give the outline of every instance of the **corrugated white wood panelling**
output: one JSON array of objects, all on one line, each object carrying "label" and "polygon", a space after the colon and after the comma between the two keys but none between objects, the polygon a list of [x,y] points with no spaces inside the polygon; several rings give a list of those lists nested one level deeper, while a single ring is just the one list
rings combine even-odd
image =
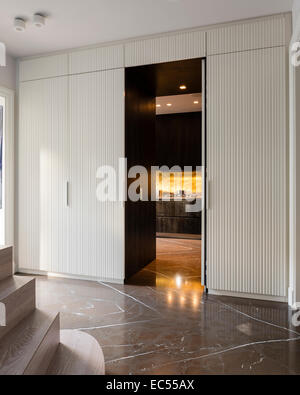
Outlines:
[{"label": "corrugated white wood panelling", "polygon": [[84,50],[79,51],[70,53],[70,59],[69,70],[70,74],[77,74],[81,73],[112,69],[120,68],[124,67],[124,45],[116,45],[114,46],[103,47]]},{"label": "corrugated white wood panelling", "polygon": [[59,78],[20,83],[20,121],[19,125],[18,162],[18,261],[19,269],[38,270],[53,272],[63,272],[69,261],[68,253],[69,213],[66,204],[65,184],[68,177],[69,141],[68,128],[68,77],[57,77]]},{"label": "corrugated white wood panelling", "polygon": [[207,34],[207,54],[210,55],[222,54],[241,51],[287,45],[291,37],[288,27],[288,18],[285,14],[264,19],[252,21],[246,21],[242,23],[233,24],[212,30],[209,30]]},{"label": "corrugated white wood panelling", "polygon": [[286,296],[287,239],[287,211],[286,207],[287,173],[286,64],[286,51],[283,47],[208,57],[208,130],[207,134],[209,195],[207,255],[208,261],[208,288],[232,292],[249,293],[282,297]]},{"label": "corrugated white wood panelling", "polygon": [[157,38],[152,38],[135,41],[125,44],[125,67],[159,63],[195,58],[206,57],[206,32],[202,31],[194,31],[192,32],[187,32],[171,35],[167,35]]},{"label": "corrugated white wood panelling", "polygon": [[68,75],[68,54],[63,54],[61,55],[55,55],[38,58],[34,59],[24,60],[20,61],[19,72],[20,82],[42,79],[54,77]]},{"label": "corrugated white wood panelling", "polygon": [[124,245],[125,241],[124,208],[119,202],[99,202],[96,198],[96,192],[97,184],[101,181],[96,179],[97,168],[102,165],[112,165],[117,171],[119,159],[125,155],[124,138],[124,69],[118,69],[74,76],[70,77],[70,98],[71,142],[70,146],[71,160],[70,195],[71,223],[71,254],[72,274],[118,280],[124,280]]}]

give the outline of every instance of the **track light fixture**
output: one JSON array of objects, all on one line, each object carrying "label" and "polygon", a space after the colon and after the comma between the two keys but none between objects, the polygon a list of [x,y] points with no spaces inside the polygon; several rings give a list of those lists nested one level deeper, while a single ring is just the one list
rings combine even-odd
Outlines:
[{"label": "track light fixture", "polygon": [[44,15],[36,13],[35,15],[34,13],[33,19],[33,23],[35,27],[40,28],[44,27],[46,22],[46,19]]},{"label": "track light fixture", "polygon": [[24,19],[22,18],[17,17],[16,19],[15,17],[14,23],[14,27],[15,31],[20,32],[24,32],[26,28],[26,23]]},{"label": "track light fixture", "polygon": [[[33,15],[33,25],[38,28],[41,28],[45,26],[46,22],[46,16],[39,13],[37,13]],[[20,32],[24,32],[26,28],[26,21],[25,19],[20,17],[16,17],[14,20],[14,27],[15,31]]]}]

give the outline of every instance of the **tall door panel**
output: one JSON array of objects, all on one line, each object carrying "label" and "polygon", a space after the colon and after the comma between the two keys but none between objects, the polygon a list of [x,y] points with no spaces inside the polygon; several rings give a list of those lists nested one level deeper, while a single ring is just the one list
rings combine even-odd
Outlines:
[{"label": "tall door panel", "polygon": [[286,199],[287,177],[287,164],[286,73],[286,51],[284,47],[268,49],[208,57],[208,113],[207,146],[208,182],[207,251],[208,288],[212,290],[257,294],[282,297],[286,296],[287,243],[287,203]]},{"label": "tall door panel", "polygon": [[66,205],[65,185],[68,178],[69,137],[68,132],[68,77],[57,78],[21,83],[20,88],[20,114],[18,156],[18,216],[19,220],[18,227],[18,263],[19,269],[65,273],[65,267],[68,260],[68,213]]},{"label": "tall door panel", "polygon": [[73,274],[123,281],[124,277],[124,206],[119,202],[102,202],[97,200],[96,192],[97,186],[101,180],[96,178],[97,170],[100,166],[111,166],[118,171],[119,159],[124,157],[124,69],[113,70],[74,76],[70,77],[70,148],[71,170],[69,189],[69,205],[71,213],[70,251],[71,255],[71,270]]},{"label": "tall door panel", "polygon": [[[147,265],[156,259],[156,202],[152,201],[151,196],[151,166],[156,165],[156,104],[155,100],[156,94],[155,90],[156,84],[155,75],[153,68],[143,67],[126,68],[125,77],[126,75],[126,115],[125,119],[126,127],[125,149],[128,162],[128,169],[132,169],[136,166],[141,166],[147,169],[147,174],[141,177],[142,186],[139,191],[140,196],[138,200],[134,201],[129,198],[126,203],[125,216],[125,226],[126,232],[125,241],[125,264],[126,268],[125,273],[126,279],[128,279]],[[132,188],[138,176],[128,178],[128,191]]]}]

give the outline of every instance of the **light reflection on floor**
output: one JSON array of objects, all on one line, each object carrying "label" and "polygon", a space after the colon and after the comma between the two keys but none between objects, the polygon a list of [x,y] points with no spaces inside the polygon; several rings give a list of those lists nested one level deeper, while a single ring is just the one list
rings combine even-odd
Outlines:
[{"label": "light reflection on floor", "polygon": [[193,308],[197,311],[201,302],[204,289],[201,284],[201,240],[186,240],[157,238],[157,259],[151,263],[137,274],[130,279],[128,283],[131,285],[153,286],[166,292],[167,305],[174,308]]}]

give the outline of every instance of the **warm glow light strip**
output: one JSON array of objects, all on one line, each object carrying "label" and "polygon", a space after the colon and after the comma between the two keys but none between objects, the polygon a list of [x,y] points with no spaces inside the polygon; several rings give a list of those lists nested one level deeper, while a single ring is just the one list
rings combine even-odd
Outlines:
[{"label": "warm glow light strip", "polygon": [[172,195],[176,196],[180,191],[186,196],[193,194],[202,195],[202,176],[197,174],[197,172],[181,173],[180,172],[174,173],[169,173],[157,172],[156,181],[156,186],[160,199],[164,195]]}]

